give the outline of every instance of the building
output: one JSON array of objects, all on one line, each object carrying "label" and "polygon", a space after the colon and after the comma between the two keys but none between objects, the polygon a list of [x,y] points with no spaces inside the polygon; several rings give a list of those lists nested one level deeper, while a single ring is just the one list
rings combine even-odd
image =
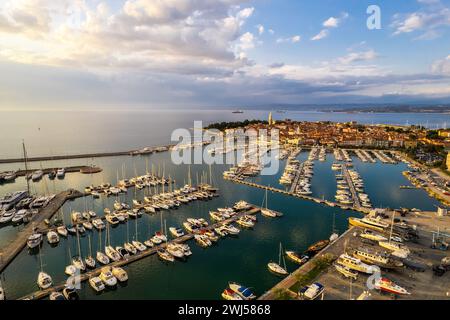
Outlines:
[{"label": "building", "polygon": [[269,126],[273,125],[273,121],[272,112],[269,113],[268,122]]},{"label": "building", "polygon": [[450,150],[447,155],[446,166],[448,171],[450,171]]}]

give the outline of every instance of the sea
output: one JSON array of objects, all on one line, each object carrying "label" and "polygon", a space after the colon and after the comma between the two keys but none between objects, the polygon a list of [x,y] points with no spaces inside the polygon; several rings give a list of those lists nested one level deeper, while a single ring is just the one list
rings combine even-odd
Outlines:
[{"label": "sea", "polygon": [[[284,249],[302,252],[315,242],[327,238],[334,232],[343,233],[348,227],[348,218],[361,214],[269,192],[267,206],[284,214],[282,218],[268,219],[260,216],[254,228],[240,231],[239,236],[221,239],[216,245],[206,249],[200,248],[194,241],[189,242],[193,255],[186,260],[167,263],[160,261],[157,256],[151,256],[126,266],[129,278],[126,283],[97,294],[85,282],[79,292],[80,299],[218,299],[230,280],[253,288],[258,295],[262,294],[282,279],[267,270],[267,262],[278,261],[280,242]],[[268,111],[247,111],[238,115],[228,110],[125,110],[93,111],[29,111],[1,111],[0,158],[20,157],[22,153],[22,140],[26,143],[28,155],[33,156],[122,151],[172,143],[170,136],[174,129],[194,127],[193,120],[203,121],[205,125],[214,122],[267,118]],[[165,211],[152,215],[145,214],[140,218],[110,229],[109,239],[96,231],[90,231],[80,238],[81,255],[85,256],[103,249],[107,240],[114,246],[136,239],[142,242],[150,238],[156,231],[173,226],[180,227],[188,217],[209,219],[208,211],[232,205],[241,199],[256,205],[262,205],[265,191],[223,180],[222,173],[230,165],[174,165],[169,152],[133,157],[129,156],[38,162],[31,163],[33,167],[60,167],[76,165],[97,165],[104,170],[91,176],[68,172],[64,180],[50,180],[46,177],[39,182],[31,184],[32,193],[49,194],[72,188],[82,190],[87,186],[109,182],[114,184],[120,179],[153,171],[175,179],[177,188],[191,180],[193,184],[206,180],[219,189],[219,197],[209,201],[196,201],[174,210]],[[36,279],[41,268],[52,276],[54,283],[61,283],[68,277],[63,273],[72,256],[79,254],[76,237],[69,236],[53,248],[45,240],[39,254],[24,249],[0,276],[7,298],[16,299],[38,290]],[[353,156],[354,165],[365,183],[365,189],[374,206],[396,208],[407,207],[433,211],[439,203],[421,190],[398,188],[409,183],[402,173],[408,166],[402,162],[396,165],[364,163]],[[446,120],[439,114],[345,114],[309,112],[289,112],[281,114],[273,112],[275,120],[286,118],[309,121],[356,121],[362,123],[410,124],[427,122],[438,127]],[[333,200],[336,190],[336,180],[330,166],[335,160],[332,154],[328,154],[325,162],[315,161],[312,190],[315,197]],[[102,197],[98,200],[87,197],[68,202],[62,208],[61,214],[68,225],[71,211],[93,210],[101,217],[104,208],[112,208],[115,198]],[[119,200],[131,204],[133,199],[142,199],[145,195],[162,192],[162,187],[140,190],[130,189],[127,194],[121,195]],[[0,247],[5,247],[23,227],[0,226]],[[255,177],[254,182],[281,188],[278,181],[285,166],[285,160],[280,163],[280,170],[276,175]],[[0,185],[0,195],[27,188],[25,180],[19,177],[14,183]],[[0,171],[18,169],[24,164],[1,164]],[[291,273],[298,266],[286,260],[288,269]],[[305,149],[297,158],[304,161],[309,153]]]}]

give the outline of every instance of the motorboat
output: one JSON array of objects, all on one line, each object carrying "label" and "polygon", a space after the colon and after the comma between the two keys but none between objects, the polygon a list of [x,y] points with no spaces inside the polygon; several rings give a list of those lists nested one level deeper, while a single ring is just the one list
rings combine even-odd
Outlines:
[{"label": "motorboat", "polygon": [[96,218],[91,221],[92,225],[98,230],[102,230],[106,227],[102,219],[100,218]]},{"label": "motorboat", "polygon": [[77,233],[77,231],[75,227],[76,226],[69,225],[67,228],[68,233],[73,235]]},{"label": "motorboat", "polygon": [[89,278],[89,283],[92,289],[93,288],[96,292],[100,292],[104,290],[105,289],[105,285],[101,279],[100,277],[93,277]]},{"label": "motorboat", "polygon": [[39,271],[37,283],[40,289],[45,290],[51,287],[52,285],[52,280],[51,276],[46,273],[42,271],[40,273]]},{"label": "motorboat", "polygon": [[64,295],[58,291],[56,291],[52,292],[49,296],[49,300],[54,301],[61,301],[65,300]]},{"label": "motorboat", "polygon": [[59,243],[60,239],[57,232],[51,230],[47,232],[47,240],[49,244],[55,244]]},{"label": "motorboat", "polygon": [[325,287],[321,284],[317,282],[307,286],[303,287],[298,293],[301,298],[308,300],[314,300],[321,296],[324,291]]},{"label": "motorboat", "polygon": [[119,282],[126,282],[128,279],[128,275],[126,271],[122,268],[118,267],[112,267],[112,273],[116,278]]},{"label": "motorboat", "polygon": [[386,278],[381,277],[383,278],[378,278],[375,280],[374,287],[379,290],[397,295],[410,295],[410,293],[405,289],[396,284],[392,281]]},{"label": "motorboat", "polygon": [[103,267],[99,276],[99,277],[104,284],[109,287],[113,287],[117,285],[117,280],[115,276],[113,275],[111,267]]},{"label": "motorboat", "polygon": [[64,296],[66,300],[72,301],[79,300],[79,296],[75,288],[71,287],[67,287],[63,289],[63,296]]},{"label": "motorboat", "polygon": [[166,248],[167,252],[174,256],[175,258],[179,258],[180,259],[184,258],[184,249],[177,244],[175,243],[169,243]]},{"label": "motorboat", "polygon": [[361,219],[353,217],[351,217],[347,219],[351,225],[365,228],[375,230],[381,232],[388,228],[389,226],[388,224],[383,222],[378,219],[376,219],[368,217],[361,218]]},{"label": "motorboat", "polygon": [[109,214],[105,215],[105,217],[106,221],[112,225],[116,225],[120,223],[120,221],[118,217],[116,215],[112,214]]},{"label": "motorboat", "polygon": [[79,271],[79,269],[72,264],[73,265],[70,265],[66,266],[65,270],[65,274],[70,275],[68,276],[73,276],[77,274]]},{"label": "motorboat", "polygon": [[325,248],[330,242],[331,241],[327,239],[325,240],[321,240],[310,246],[307,250],[308,253],[315,254],[319,252]]},{"label": "motorboat", "polygon": [[7,211],[0,216],[0,224],[5,224],[11,221],[14,217],[16,213],[16,211],[14,210],[9,210],[11,211]]},{"label": "motorboat", "polygon": [[384,236],[380,234],[373,232],[370,230],[365,230],[363,233],[359,234],[360,237],[366,239],[378,242],[381,241],[388,241],[388,239]]},{"label": "motorboat", "polygon": [[65,177],[65,168],[61,168],[57,170],[56,174],[57,178],[60,178],[61,179]]},{"label": "motorboat", "polygon": [[182,229],[173,227],[171,227],[170,226],[169,231],[172,235],[173,237],[177,238],[185,235],[184,231]]},{"label": "motorboat", "polygon": [[240,229],[237,228],[231,224],[227,224],[229,225],[223,225],[223,228],[231,235],[238,235],[240,233]]},{"label": "motorboat", "polygon": [[229,282],[229,288],[234,292],[240,296],[243,300],[251,300],[256,299],[256,295],[253,293],[252,289],[241,285],[235,282]]},{"label": "motorboat", "polygon": [[300,265],[302,265],[308,261],[309,260],[309,256],[305,255],[300,255],[294,251],[287,251],[285,252],[288,258],[294,262]]},{"label": "motorboat", "polygon": [[243,300],[243,299],[240,295],[229,288],[226,288],[222,293],[221,295],[223,299],[228,300]]},{"label": "motorboat", "polygon": [[205,235],[199,235],[198,234],[194,235],[194,237],[195,240],[200,246],[205,248],[211,246],[212,244],[212,243],[209,238]]},{"label": "motorboat", "polygon": [[27,210],[23,209],[17,211],[13,217],[12,216],[11,222],[14,224],[18,224],[22,222],[24,217],[27,213]]},{"label": "motorboat", "polygon": [[157,253],[160,258],[161,259],[168,262],[174,262],[174,256],[170,254],[167,250],[160,248],[162,249],[158,249]]},{"label": "motorboat", "polygon": [[42,234],[38,233],[33,233],[32,235],[28,237],[27,242],[27,246],[31,249],[32,249],[40,245],[42,241]]},{"label": "motorboat", "polygon": [[38,181],[42,179],[44,173],[43,170],[38,170],[34,172],[33,172],[31,177],[32,181]]}]

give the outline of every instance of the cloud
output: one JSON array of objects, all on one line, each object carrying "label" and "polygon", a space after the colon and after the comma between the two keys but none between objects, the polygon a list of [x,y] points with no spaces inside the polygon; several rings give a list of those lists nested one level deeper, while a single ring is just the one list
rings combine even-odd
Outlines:
[{"label": "cloud", "polygon": [[450,26],[450,9],[444,6],[438,1],[429,2],[431,1],[421,1],[421,3],[432,4],[432,6],[428,6],[415,12],[404,14],[394,14],[391,26],[394,30],[393,35],[405,34],[422,31],[422,35],[416,38],[419,40],[428,40],[436,38],[440,35],[440,30],[446,27]]},{"label": "cloud", "polygon": [[323,22],[323,26],[327,28],[337,28],[343,20],[347,19],[349,15],[347,15],[349,14],[345,12],[341,14],[340,17],[331,17],[326,20]]},{"label": "cloud", "polygon": [[263,25],[258,25],[257,27],[259,35],[262,35],[264,33],[265,29]]},{"label": "cloud", "polygon": [[433,73],[438,74],[450,76],[450,55],[448,55],[445,59],[439,60],[438,60],[433,63],[431,68]]},{"label": "cloud", "polygon": [[315,41],[320,40],[328,36],[329,35],[329,31],[326,29],[324,29],[320,31],[317,35],[313,36],[310,40]]},{"label": "cloud", "polygon": [[3,47],[0,51],[0,59],[31,64],[85,68],[102,72],[113,72],[121,69],[131,72],[166,72],[170,73],[179,71],[193,74],[216,73],[218,77],[235,70],[249,63],[242,52],[254,46],[250,35],[243,31],[244,24],[254,11],[253,7],[241,7],[247,0],[220,0],[212,2],[207,0],[124,0],[122,6],[113,10],[104,1],[95,7],[87,5],[83,0],[64,0],[60,1],[42,0],[10,0],[0,5],[0,30]]},{"label": "cloud", "polygon": [[344,12],[338,17],[330,17],[326,20],[322,24],[325,29],[322,29],[319,33],[309,39],[312,41],[317,41],[326,38],[330,33],[329,29],[336,28],[342,23],[342,21],[348,18],[349,14],[345,12]]},{"label": "cloud", "polygon": [[275,41],[278,43],[286,43],[288,42],[293,43],[297,43],[301,41],[301,37],[300,35],[296,35],[291,37],[285,38],[279,38]]},{"label": "cloud", "polygon": [[356,52],[352,52],[347,55],[338,59],[343,64],[348,64],[356,62],[361,62],[373,60],[377,58],[378,54],[373,50],[367,50],[369,51]]}]

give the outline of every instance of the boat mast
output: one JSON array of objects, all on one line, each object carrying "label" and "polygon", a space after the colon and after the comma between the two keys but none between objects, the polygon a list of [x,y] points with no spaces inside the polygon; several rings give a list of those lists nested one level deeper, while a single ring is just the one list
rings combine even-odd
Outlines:
[{"label": "boat mast", "polygon": [[27,177],[28,173],[28,167],[27,154],[25,146],[24,139],[22,143],[23,149],[24,158],[25,168],[25,178],[27,185],[27,190],[29,196],[30,194],[30,186],[29,181]]},{"label": "boat mast", "polygon": [[91,241],[90,235],[88,235],[89,252],[89,257],[92,257],[92,254]]},{"label": "boat mast", "polygon": [[79,257],[81,260],[81,248],[79,234],[78,228],[76,228],[77,234],[77,241],[78,251]]},{"label": "boat mast", "polygon": [[392,236],[393,232],[394,223],[395,211],[393,211],[392,216],[391,227],[390,234],[389,243],[391,243]]}]

